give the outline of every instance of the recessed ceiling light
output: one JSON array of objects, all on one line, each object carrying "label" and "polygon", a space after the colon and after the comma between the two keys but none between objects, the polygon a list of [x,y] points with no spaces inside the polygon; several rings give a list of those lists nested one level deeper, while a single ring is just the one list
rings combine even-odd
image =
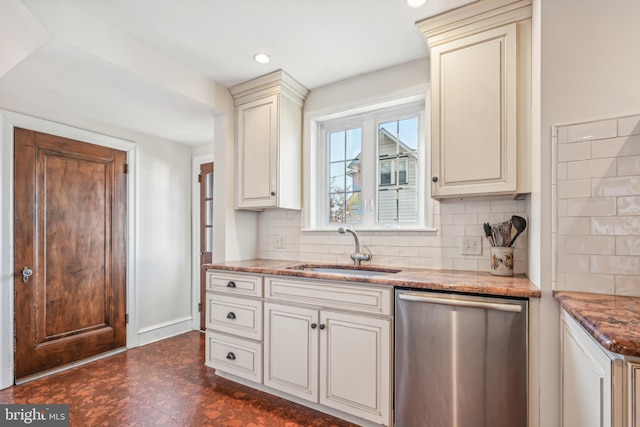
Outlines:
[{"label": "recessed ceiling light", "polygon": [[253,57],[254,61],[261,64],[266,64],[270,62],[270,56],[264,53],[255,53]]},{"label": "recessed ceiling light", "polygon": [[420,7],[426,3],[426,0],[406,0],[407,5],[413,8],[416,8]]}]

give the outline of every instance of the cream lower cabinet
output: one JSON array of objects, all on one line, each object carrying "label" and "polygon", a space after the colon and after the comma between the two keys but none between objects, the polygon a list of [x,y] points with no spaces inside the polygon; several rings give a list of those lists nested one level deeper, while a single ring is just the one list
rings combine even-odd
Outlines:
[{"label": "cream lower cabinet", "polygon": [[207,272],[205,314],[206,322],[205,365],[258,384],[262,384],[263,352],[262,344],[263,332],[262,322],[263,318],[262,296],[263,288],[263,277],[258,275],[240,274],[230,274],[211,270]]},{"label": "cream lower cabinet", "polygon": [[563,310],[562,315],[562,427],[640,427],[640,415],[636,408],[640,408],[640,359],[609,352],[602,347],[567,313]]},{"label": "cream lower cabinet", "polygon": [[392,363],[391,319],[392,288],[334,282],[276,277],[265,278],[264,329],[264,385],[313,403],[361,418],[377,425],[391,425],[392,379],[391,373]]},{"label": "cream lower cabinet", "polygon": [[215,368],[219,374],[229,374],[251,382],[254,387],[283,396],[337,416],[349,419],[363,425],[391,426],[392,422],[392,321],[393,287],[276,276],[262,276],[209,270],[207,274],[207,317],[206,365]]},{"label": "cream lower cabinet", "polygon": [[299,307],[287,304],[265,303],[264,384],[279,390],[380,424],[389,425],[390,367],[390,335],[391,319],[379,318],[307,307]]}]

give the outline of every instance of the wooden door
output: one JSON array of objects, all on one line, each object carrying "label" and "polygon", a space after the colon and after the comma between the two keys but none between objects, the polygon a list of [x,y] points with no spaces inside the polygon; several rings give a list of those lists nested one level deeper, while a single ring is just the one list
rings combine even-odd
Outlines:
[{"label": "wooden door", "polygon": [[[15,375],[18,379],[121,347],[126,345],[125,302],[125,229],[126,213],[125,152],[55,136],[16,128],[14,140],[15,246]],[[22,273],[24,266],[34,273],[25,281]]]},{"label": "wooden door", "polygon": [[[214,171],[213,163],[200,164],[199,185],[200,183],[200,266],[212,262],[213,242],[213,188],[214,180],[213,169]],[[206,271],[200,268],[200,302],[199,306],[200,314],[200,330],[206,330],[206,319],[204,305],[206,298]]]}]

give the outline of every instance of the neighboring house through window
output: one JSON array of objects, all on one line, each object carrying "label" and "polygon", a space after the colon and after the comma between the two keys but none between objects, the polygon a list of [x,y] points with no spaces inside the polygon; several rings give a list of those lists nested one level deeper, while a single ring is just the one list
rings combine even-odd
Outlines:
[{"label": "neighboring house through window", "polygon": [[424,118],[424,102],[413,102],[408,104],[390,108],[374,109],[365,113],[344,116],[318,123],[316,176],[312,177],[319,201],[315,207],[316,229],[333,228],[339,224],[350,224],[364,229],[413,228],[425,228],[425,217],[426,191],[425,176],[426,160]]}]

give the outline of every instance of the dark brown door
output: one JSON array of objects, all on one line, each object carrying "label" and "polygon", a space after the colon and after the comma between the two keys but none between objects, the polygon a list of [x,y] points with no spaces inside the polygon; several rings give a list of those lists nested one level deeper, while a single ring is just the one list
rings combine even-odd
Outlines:
[{"label": "dark brown door", "polygon": [[[200,265],[212,262],[213,232],[213,182],[214,178],[213,169],[213,163],[200,164],[200,173],[199,177],[200,187]],[[206,327],[205,311],[206,293],[206,272],[201,267],[200,272],[200,329],[205,331]]]},{"label": "dark brown door", "polygon": [[[105,352],[126,345],[125,302],[125,227],[126,213],[125,152],[55,136],[16,128],[14,140],[15,246],[15,375],[17,379]],[[25,267],[34,273],[26,278],[22,272]]]}]

